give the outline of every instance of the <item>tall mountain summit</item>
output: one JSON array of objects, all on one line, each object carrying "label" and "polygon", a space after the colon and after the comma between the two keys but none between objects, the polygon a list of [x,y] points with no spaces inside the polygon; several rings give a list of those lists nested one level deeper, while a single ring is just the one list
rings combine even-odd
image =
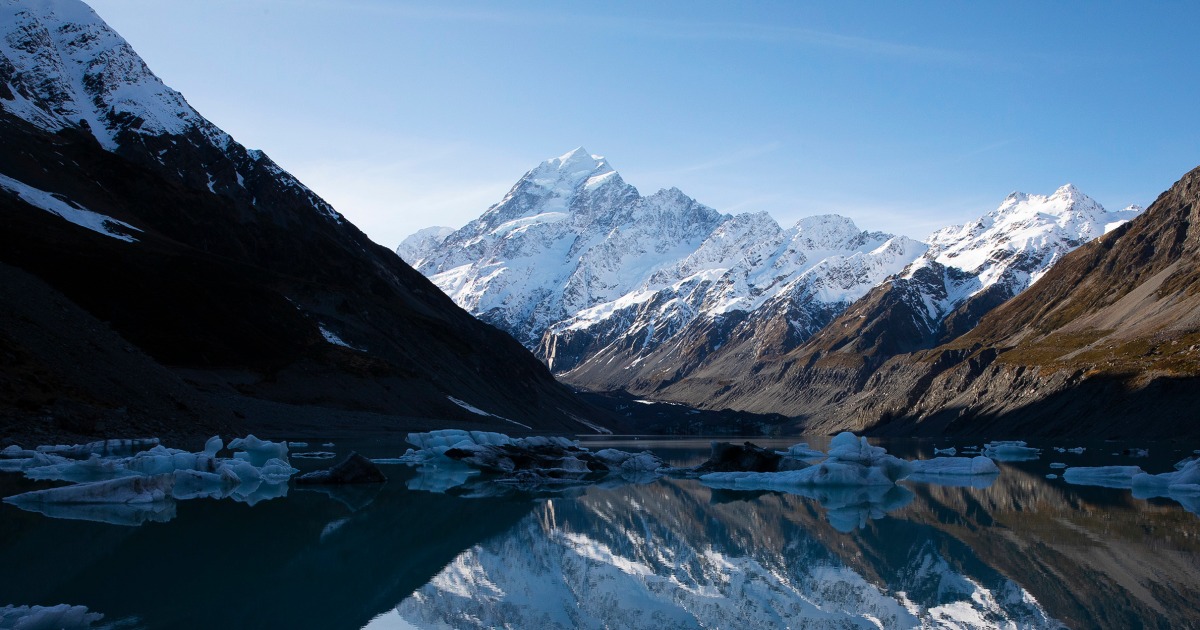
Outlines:
[{"label": "tall mountain summit", "polygon": [[[78,0],[0,0],[0,205],[7,226],[0,233],[0,270],[23,295],[5,292],[0,316],[15,324],[0,330],[0,346],[9,358],[1,366],[0,435],[109,435],[132,431],[192,435],[238,427],[292,434],[456,423],[483,427],[589,431],[592,413],[514,340],[469,316],[389,250],[375,245],[323,200],[259,151],[248,150],[203,117],[149,70],[130,45]],[[129,373],[114,373],[109,365],[128,365]]]},{"label": "tall mountain summit", "polygon": [[901,236],[861,230],[847,218],[835,215],[810,216],[785,229],[764,213],[723,215],[670,188],[646,197],[622,180],[607,161],[580,148],[530,170],[501,201],[461,229],[431,228],[411,236],[398,250],[466,310],[509,332],[538,355],[562,380],[590,390],[622,390],[699,405],[763,358],[783,355],[802,345],[863,297],[882,292],[887,314],[860,318],[844,328],[854,341],[862,327],[883,326],[895,352],[926,348],[970,330],[984,313],[1024,290],[1066,253],[1138,214],[1138,207],[1110,213],[1070,184],[1047,196],[1013,193],[995,210],[970,223],[938,230],[923,243]]}]

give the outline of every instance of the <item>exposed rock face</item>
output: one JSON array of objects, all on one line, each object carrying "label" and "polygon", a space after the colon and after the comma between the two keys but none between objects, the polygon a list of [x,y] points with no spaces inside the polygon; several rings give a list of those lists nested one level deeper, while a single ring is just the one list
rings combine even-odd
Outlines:
[{"label": "exposed rock face", "polygon": [[780,464],[784,459],[780,454],[757,446],[749,442],[739,445],[723,442],[712,442],[712,453],[709,459],[695,468],[694,473],[703,474],[713,472],[776,472],[780,470]]},{"label": "exposed rock face", "polygon": [[411,236],[401,248],[416,266],[465,309],[509,332],[533,350],[565,381],[593,390],[635,388],[684,375],[729,340],[753,337],[766,341],[763,352],[781,352],[808,338],[868,289],[903,268],[927,248],[905,237],[861,230],[848,219],[836,215],[810,216],[785,230],[766,214],[721,215],[672,188],[644,197],[622,180],[605,159],[579,149],[545,162],[525,175],[502,201],[463,228],[445,237],[435,228]]},{"label": "exposed rock face", "polygon": [[[3,1],[0,8],[0,204],[7,225],[0,235],[0,261],[31,273],[160,365],[169,365],[223,402],[239,395],[276,409],[310,405],[348,411],[499,425],[510,421],[544,430],[588,430],[576,420],[594,413],[553,380],[547,370],[507,335],[479,323],[388,250],[376,245],[321,199],[259,151],[248,150],[207,121],[149,71],[130,46],[85,5],[74,0]],[[22,419],[44,414],[45,404],[31,398],[34,408],[19,412]],[[200,408],[176,394],[163,404]],[[448,399],[457,398],[491,415],[475,414]],[[27,356],[43,355],[40,348],[17,348]],[[94,364],[93,371],[112,375],[108,365]],[[201,435],[226,427],[205,426],[195,432]],[[90,399],[85,404],[107,406],[107,399]],[[289,412],[281,412],[278,425],[287,425]],[[63,392],[64,398],[78,399],[80,392]]]},{"label": "exposed rock face", "polygon": [[1130,437],[1200,434],[1193,411],[1200,400],[1200,313],[1197,218],[1200,211],[1200,170],[1193,170],[1166,192],[1143,215],[1065,256],[1029,289],[987,314],[973,330],[949,343],[932,349],[886,358],[862,350],[870,348],[904,349],[887,326],[864,327],[858,339],[842,341],[841,328],[860,315],[888,314],[886,294],[880,289],[851,309],[805,347],[779,361],[763,363],[751,378],[731,389],[714,404],[752,409],[763,407],[806,417],[805,426],[818,430],[847,429],[900,434],[974,433],[1035,435],[1082,434]]},{"label": "exposed rock face", "polygon": [[[808,344],[822,357],[832,349],[866,357],[851,380],[861,383],[890,356],[934,347],[969,332],[987,312],[1025,290],[1066,253],[1137,215],[1139,207],[1111,213],[1068,183],[1050,195],[1011,194],[997,208],[973,222],[938,230],[923,243],[878,232],[861,231],[847,218],[831,215],[809,217],[786,229],[764,214],[720,215],[672,189],[643,198],[602,159],[579,149],[544,163],[524,176],[504,199],[473,222],[447,236],[444,228],[430,228],[408,238],[400,248],[461,306],[512,334],[537,353],[564,382],[592,391],[624,390],[649,397],[720,408],[710,397],[725,393],[737,380]],[[755,411],[798,413],[797,407],[760,405]],[[840,383],[832,396],[847,395]]]},{"label": "exposed rock face", "polygon": [[386,475],[369,459],[355,452],[351,452],[343,461],[327,469],[306,473],[295,478],[296,483],[302,485],[342,485],[372,483],[383,483],[387,481]]}]

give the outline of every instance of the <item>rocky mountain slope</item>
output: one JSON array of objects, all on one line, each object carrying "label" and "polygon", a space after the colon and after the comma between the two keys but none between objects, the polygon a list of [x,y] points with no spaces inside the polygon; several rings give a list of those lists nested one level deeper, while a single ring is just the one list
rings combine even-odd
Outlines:
[{"label": "rocky mountain slope", "polygon": [[[592,391],[621,391],[708,407],[744,373],[766,360],[787,355],[818,334],[817,347],[847,347],[861,356],[864,367],[852,380],[861,381],[888,356],[938,345],[970,331],[984,314],[1026,289],[1066,253],[1139,214],[1139,207],[1112,213],[1068,183],[1050,195],[1011,194],[996,209],[970,223],[938,230],[923,243],[882,233],[861,231],[848,219],[834,215],[807,217],[786,230],[765,214],[720,215],[673,190],[643,198],[602,159],[579,149],[530,170],[503,200],[463,229],[429,228],[411,236],[398,249],[463,307],[511,333],[536,352],[561,380]],[[854,303],[856,315],[830,330],[826,326]],[[844,395],[840,374],[831,395]]]},{"label": "rocky mountain slope", "polygon": [[738,328],[752,311],[781,323],[776,344],[787,347],[810,336],[855,299],[924,252],[925,246],[905,237],[861,230],[848,219],[834,215],[808,217],[786,230],[765,214],[722,215],[672,188],[644,198],[601,158],[578,149],[542,164],[525,175],[502,200],[466,226],[440,239],[441,228],[425,230],[406,240],[399,250],[461,306],[512,334],[542,357],[551,369],[572,383],[593,389],[617,389],[639,378],[639,362],[654,372],[669,364],[684,372],[695,362],[696,353],[717,349],[733,334],[756,334]]},{"label": "rocky mountain slope", "polygon": [[[545,430],[588,430],[576,420],[593,412],[552,379],[547,370],[508,336],[476,321],[387,249],[375,245],[320,198],[259,151],[247,150],[192,109],[180,94],[165,86],[120,36],[78,0],[4,0],[0,2],[0,204],[6,226],[0,233],[0,262],[25,270],[158,364],[169,366],[206,400],[203,408],[179,401],[180,426],[206,432],[212,425],[271,426],[280,431],[327,431],[332,420],[402,428],[413,416],[519,430],[518,424]],[[4,364],[4,381],[19,389],[41,371],[62,371],[45,344],[5,329],[4,348],[31,361]],[[27,406],[4,400],[5,433],[20,432],[30,418],[54,416],[45,403],[29,397]],[[155,424],[150,407],[131,407],[93,431],[112,432]],[[75,400],[98,417],[110,417],[114,400]],[[89,367],[119,381],[122,377],[101,364]],[[75,343],[64,336],[44,343]]]},{"label": "rocky mountain slope", "polygon": [[[899,341],[906,313],[901,303],[881,288],[853,307],[808,344],[787,356],[755,365],[753,376],[728,388],[713,404],[745,409],[766,408],[802,418],[803,425],[816,430],[850,427],[881,433],[1094,434],[1117,437],[1200,435],[1193,412],[1200,399],[1200,299],[1196,295],[1200,271],[1195,263],[1200,244],[1196,226],[1200,209],[1200,168],[1187,174],[1140,216],[1063,257],[1030,288],[984,316],[970,332],[931,349],[907,353]],[[877,323],[851,330],[860,318]]]}]

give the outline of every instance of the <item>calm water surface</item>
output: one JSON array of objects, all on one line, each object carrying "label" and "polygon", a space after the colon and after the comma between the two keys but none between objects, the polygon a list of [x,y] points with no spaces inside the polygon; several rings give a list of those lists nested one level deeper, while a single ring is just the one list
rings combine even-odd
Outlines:
[{"label": "calm water surface", "polygon": [[[73,604],[102,615],[92,628],[546,628],[998,627],[1065,628],[1200,627],[1200,517],[1170,499],[1137,500],[1128,490],[1075,486],[1047,477],[1054,462],[1072,466],[1137,465],[1150,472],[1165,472],[1200,445],[1165,443],[1123,444],[1081,441],[1049,444],[1037,460],[1001,463],[1002,474],[985,488],[902,483],[897,488],[872,491],[746,492],[713,489],[696,480],[665,479],[644,483],[607,483],[555,493],[531,493],[445,475],[419,475],[409,466],[384,466],[391,480],[381,487],[317,491],[292,488],[285,497],[249,504],[209,500],[179,501],[170,520],[130,526],[49,517],[0,503],[0,606]],[[585,442],[585,446],[652,450],[675,465],[690,465],[706,459],[708,440],[611,439]],[[929,457],[955,441],[877,441],[901,458]],[[404,451],[401,442],[343,443],[327,448],[307,448],[392,458]],[[0,473],[0,496],[48,486]],[[292,460],[301,469],[324,467],[332,460]],[[1088,446],[1085,454],[1057,453],[1051,447]],[[757,444],[782,448],[799,440],[755,440]],[[1124,454],[1130,446],[1149,447],[1150,458]]]}]

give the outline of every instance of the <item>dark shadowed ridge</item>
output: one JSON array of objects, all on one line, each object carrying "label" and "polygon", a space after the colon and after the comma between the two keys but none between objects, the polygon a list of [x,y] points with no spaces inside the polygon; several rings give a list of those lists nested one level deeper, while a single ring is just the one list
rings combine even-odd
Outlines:
[{"label": "dark shadowed ridge", "polygon": [[[151,433],[196,437],[231,429],[292,436],[454,427],[519,432],[591,432],[608,418],[556,382],[545,367],[507,335],[471,317],[389,249],[377,245],[262,152],[247,150],[194,112],[177,94],[162,86],[126,44],[80,3],[64,0],[47,9],[20,10],[10,40],[12,55],[43,54],[46,62],[0,56],[0,212],[0,273],[4,278],[0,344],[0,439],[34,440]],[[129,84],[133,98],[147,98],[146,120],[105,101]],[[152,134],[157,97],[178,108],[177,129]],[[89,229],[65,220],[46,206],[98,212],[104,223]],[[65,83],[72,61],[90,47],[110,46],[82,67],[82,88]],[[91,122],[62,114],[82,104],[99,112]],[[64,63],[61,73],[46,64]]]}]

